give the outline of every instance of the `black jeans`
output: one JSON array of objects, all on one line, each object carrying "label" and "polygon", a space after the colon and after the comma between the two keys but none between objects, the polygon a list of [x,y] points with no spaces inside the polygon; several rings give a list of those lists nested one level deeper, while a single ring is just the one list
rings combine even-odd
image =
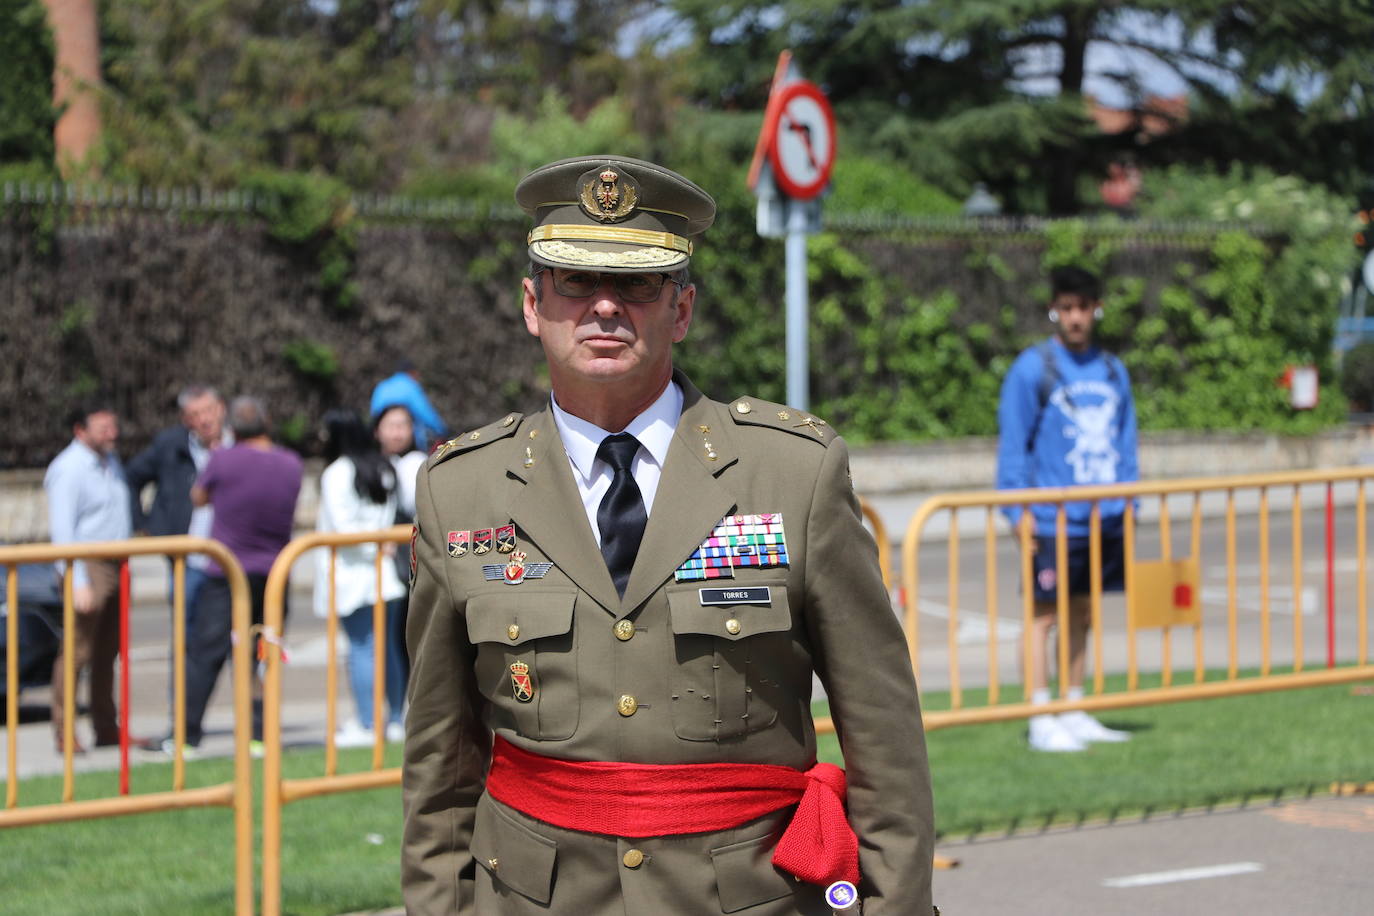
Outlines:
[{"label": "black jeans", "polygon": [[[230,588],[225,577],[210,575],[197,594],[187,645],[186,684],[186,741],[193,746],[199,745],[203,735],[203,718],[222,668],[232,649],[232,605]],[[263,621],[266,575],[248,574],[252,623],[259,626]],[[260,691],[254,689],[252,735],[257,741],[262,739],[262,703]],[[256,659],[256,642],[252,648]]]}]

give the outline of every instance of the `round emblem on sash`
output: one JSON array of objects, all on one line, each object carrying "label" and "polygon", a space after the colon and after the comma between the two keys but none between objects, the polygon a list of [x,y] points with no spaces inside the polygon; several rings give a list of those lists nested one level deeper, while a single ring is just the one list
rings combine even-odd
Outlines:
[{"label": "round emblem on sash", "polygon": [[837,912],[847,910],[856,906],[859,900],[855,885],[847,881],[841,880],[828,886],[825,893],[826,902]]}]

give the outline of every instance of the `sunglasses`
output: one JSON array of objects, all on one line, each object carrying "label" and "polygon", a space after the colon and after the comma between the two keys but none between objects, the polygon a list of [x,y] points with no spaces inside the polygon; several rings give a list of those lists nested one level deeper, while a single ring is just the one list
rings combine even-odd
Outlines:
[{"label": "sunglasses", "polygon": [[592,271],[553,269],[552,276],[554,289],[561,295],[571,298],[584,298],[593,295],[606,279],[612,282],[618,296],[624,301],[644,303],[654,301],[658,298],[665,283],[670,282],[680,287],[685,286],[682,282],[662,273],[603,273]]}]

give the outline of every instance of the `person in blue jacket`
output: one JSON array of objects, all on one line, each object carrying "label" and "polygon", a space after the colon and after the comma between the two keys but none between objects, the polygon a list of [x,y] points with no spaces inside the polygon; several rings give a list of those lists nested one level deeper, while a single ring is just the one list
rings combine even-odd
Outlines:
[{"label": "person in blue jacket", "polygon": [[[1082,268],[1062,267],[1051,272],[1052,297],[1048,317],[1055,326],[1054,336],[1020,353],[1003,381],[999,406],[998,489],[1107,484],[1139,480],[1136,417],[1129,379],[1120,359],[1094,344],[1094,325],[1102,317],[1101,280]],[[1034,532],[1034,619],[1029,633],[1032,670],[1024,673],[1032,704],[1049,703],[1047,672],[1055,622],[1058,578],[1055,556],[1056,505],[1037,504],[1030,507]],[[1090,501],[1066,504],[1070,613],[1068,698],[1082,698],[1086,641],[1090,620]],[[1107,728],[1083,710],[1056,715],[1040,714],[1029,718],[1029,743],[1033,749],[1045,751],[1082,751],[1089,742],[1128,741],[1130,734]],[[1101,500],[1101,585],[1106,592],[1124,588],[1123,527],[1124,499]],[[1015,529],[1022,521],[1022,506],[1008,506],[1005,512]]]},{"label": "person in blue jacket", "polygon": [[415,364],[410,359],[402,359],[397,362],[396,372],[378,383],[372,392],[369,411],[370,415],[376,417],[388,406],[404,406],[410,413],[414,423],[416,447],[427,453],[435,442],[448,438],[450,429],[428,399],[419,381]]}]

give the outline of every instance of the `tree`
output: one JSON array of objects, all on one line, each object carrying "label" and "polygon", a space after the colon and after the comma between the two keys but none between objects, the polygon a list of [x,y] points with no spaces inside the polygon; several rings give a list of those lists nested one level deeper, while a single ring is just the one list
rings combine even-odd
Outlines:
[{"label": "tree", "polygon": [[486,163],[491,153],[490,128],[505,114],[535,117],[546,89],[559,93],[576,117],[585,117],[606,99],[619,99],[638,132],[662,142],[680,74],[671,57],[645,53],[633,25],[654,6],[645,0],[577,0],[568,4],[482,0],[337,0],[331,4],[286,0],[127,0],[106,10],[108,161],[118,177],[147,182],[225,185],[258,167],[329,173],[357,189],[391,191],[426,183],[427,176]]},{"label": "tree", "polygon": [[89,155],[99,140],[101,128],[97,95],[101,82],[98,15],[95,0],[45,0],[55,43],[55,57],[53,79],[55,101],[61,110],[55,129],[55,149],[58,166],[66,173],[78,168],[89,170],[93,167]]},{"label": "tree", "polygon": [[[958,194],[977,178],[1024,208],[1067,214],[1078,209],[1081,175],[1098,174],[1112,156],[1137,144],[1132,134],[1105,138],[1090,118],[1084,94],[1093,85],[1116,93],[1143,115],[1151,81],[1166,76],[1187,87],[1193,102],[1186,129],[1137,152],[1147,159],[1190,161],[1211,159],[1206,143],[1229,131],[1228,154],[1341,185],[1353,180],[1349,155],[1369,132],[1374,107],[1374,7],[1335,0],[1303,0],[1277,5],[1249,0],[1011,0],[790,0],[767,4],[751,0],[672,0],[704,57],[715,69],[698,86],[703,101],[760,107],[776,51],[789,46],[810,77],[825,85],[849,132],[903,160],[922,163],[926,174]],[[1024,194],[1028,183],[1044,194],[1038,205]]]},{"label": "tree", "polygon": [[56,115],[52,102],[52,78],[54,63],[53,40],[46,22],[43,4],[37,0],[0,0],[0,88],[0,164],[51,161],[53,156],[53,131]]},{"label": "tree", "polygon": [[114,177],[151,183],[229,184],[257,166],[324,171],[363,187],[376,180],[389,156],[403,156],[407,137],[395,130],[392,118],[409,102],[410,84],[404,29],[388,17],[389,5],[342,0],[326,15],[325,6],[284,0],[254,3],[225,0],[129,0],[107,6],[103,25],[107,35],[106,157]]}]

